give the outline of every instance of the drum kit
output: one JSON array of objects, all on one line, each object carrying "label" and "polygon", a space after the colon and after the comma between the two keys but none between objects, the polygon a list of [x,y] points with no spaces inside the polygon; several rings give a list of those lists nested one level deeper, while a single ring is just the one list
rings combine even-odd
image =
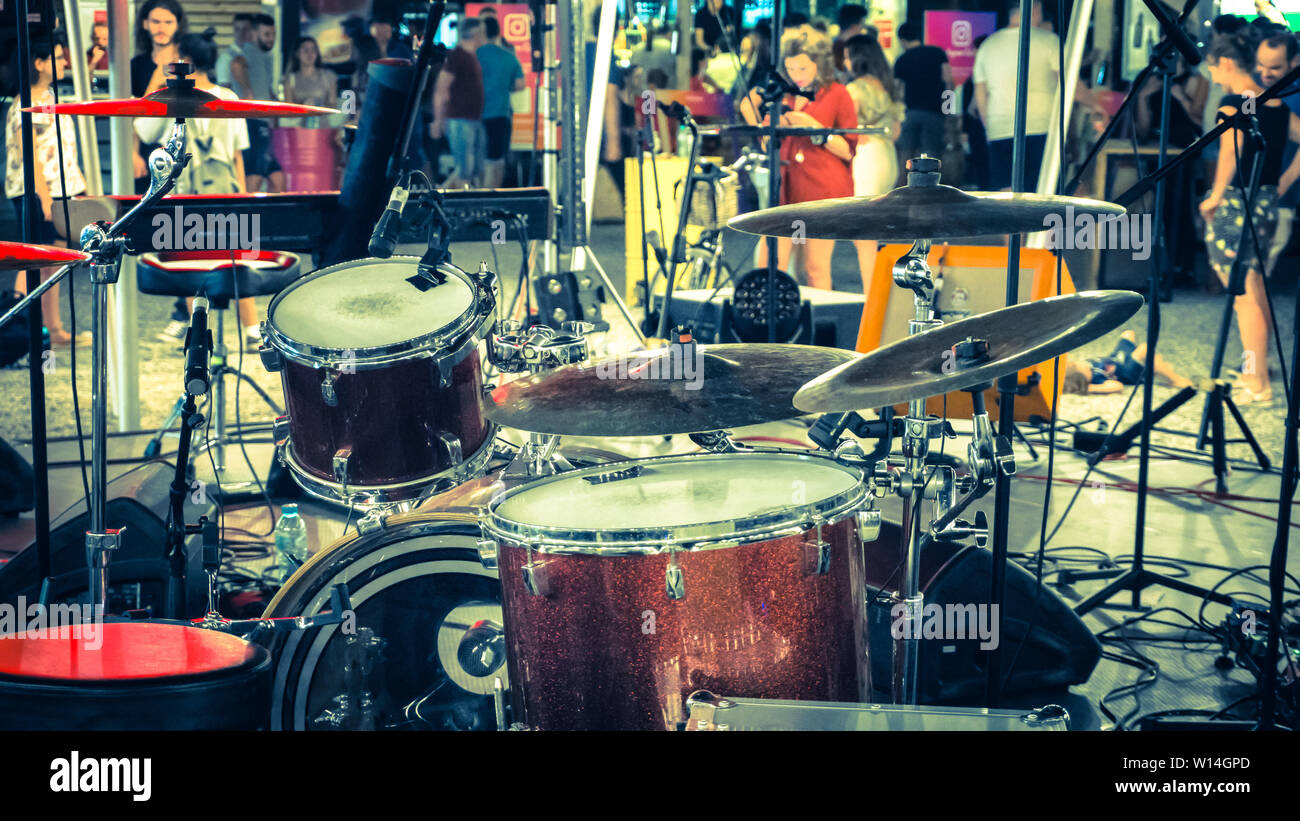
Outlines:
[{"label": "drum kit", "polygon": [[[355,533],[317,553],[284,583],[261,619],[235,623],[212,612],[194,624],[270,650],[270,665],[242,654],[229,673],[243,682],[256,669],[270,684],[269,720],[257,723],[277,729],[679,729],[713,693],[744,699],[863,703],[874,699],[868,656],[864,556],[882,528],[877,500],[891,494],[902,499],[905,566],[895,598],[918,623],[924,600],[917,583],[920,555],[928,543],[980,537],[987,527],[958,518],[1003,475],[1016,471],[1010,444],[994,434],[982,401],[984,385],[1027,364],[1065,353],[1118,327],[1143,305],[1129,292],[1085,292],[1022,304],[944,325],[933,318],[934,282],[925,259],[933,239],[1044,230],[1048,214],[1123,212],[1108,202],[1017,194],[973,194],[940,185],[936,159],[910,161],[908,185],[882,196],[787,205],[736,217],[731,227],[759,234],[911,241],[914,247],[894,267],[895,282],[916,296],[909,337],[865,355],[811,346],[772,344],[696,344],[685,331],[665,347],[598,359],[588,355],[588,325],[568,322],[559,330],[498,319],[498,279],[483,263],[475,273],[405,257],[354,260],[307,274],[279,292],[268,308],[261,359],[281,380],[288,412],[275,425],[278,457],[306,494],[362,511]],[[0,246],[0,265],[9,270],[67,262],[65,272],[90,262],[96,295],[92,524],[87,540],[93,604],[104,603],[112,533],[103,517],[104,413],[103,293],[124,249],[119,240],[131,213],[114,225],[91,225],[82,235],[84,253],[14,244]],[[142,115],[177,117],[172,139],[152,157],[151,203],[166,194],[183,164],[184,116],[248,116],[246,111],[196,103],[179,75]],[[969,389],[976,409],[965,473],[927,459],[930,444],[951,429],[925,410],[925,397]],[[821,450],[749,446],[732,439],[730,429],[823,413]],[[672,436],[686,433],[701,452],[634,459],[560,443],[562,437]],[[894,703],[916,703],[918,629],[895,644]],[[880,442],[870,454],[843,433],[850,414],[881,408]],[[63,682],[63,673],[34,672],[0,670],[0,688]],[[108,636],[121,648],[144,647],[125,627]],[[518,447],[503,440],[502,427],[528,434]],[[500,385],[485,384],[485,365],[500,374]],[[892,418],[896,403],[910,404],[905,418]]]}]

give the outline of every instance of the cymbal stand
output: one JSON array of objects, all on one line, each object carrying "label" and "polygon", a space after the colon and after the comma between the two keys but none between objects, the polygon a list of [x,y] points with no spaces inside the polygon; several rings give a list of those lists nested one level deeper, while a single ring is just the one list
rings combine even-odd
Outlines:
[{"label": "cymbal stand", "polygon": [[[89,602],[98,614],[107,607],[108,566],[112,553],[119,547],[121,528],[107,528],[107,453],[107,311],[108,287],[118,281],[121,256],[127,252],[126,228],[171,190],[190,157],[184,152],[185,120],[177,117],[165,144],[151,153],[147,163],[151,181],[149,191],[134,208],[114,223],[97,222],[85,227],[80,234],[81,250],[91,256],[89,262],[66,265],[39,287],[35,288],[0,319],[0,327],[25,309],[27,305],[83,264],[89,267],[92,286],[92,429],[89,513],[89,528],[85,537],[86,558],[89,569]],[[175,76],[166,81],[171,89],[193,84],[185,76],[191,72],[189,65],[176,63],[170,67]]]},{"label": "cymbal stand", "polygon": [[[918,669],[924,596],[920,589],[920,558],[922,549],[933,540],[969,537],[984,538],[988,529],[977,520],[974,526],[956,518],[968,505],[991,489],[998,474],[1013,475],[1015,470],[1009,439],[994,435],[980,390],[973,392],[974,421],[973,436],[968,455],[970,474],[958,480],[950,465],[928,466],[926,460],[931,441],[948,433],[945,421],[927,413],[925,397],[910,401],[902,432],[902,460],[890,459],[876,467],[871,481],[876,495],[896,494],[902,498],[902,543],[907,546],[900,589],[892,596],[902,631],[895,629],[892,691],[895,703],[916,705],[918,698]],[[934,316],[935,283],[927,261],[931,240],[919,240],[893,267],[894,284],[914,292],[915,315],[908,323],[911,337],[942,325]],[[937,161],[923,156],[909,162],[909,185],[920,186],[938,184]],[[970,339],[951,351],[955,367],[978,364],[987,354],[987,341]],[[935,499],[935,518],[923,529],[921,525],[921,508],[926,497]],[[966,494],[960,501],[954,501],[957,492]],[[939,481],[932,491],[929,486],[937,476]]]},{"label": "cymbal stand", "polygon": [[[524,373],[536,374],[566,365],[585,361],[589,355],[588,336],[595,327],[591,322],[565,321],[558,332],[547,325],[535,325],[525,330],[521,320],[499,320],[489,336],[488,358],[501,374]],[[575,468],[558,450],[559,435],[529,432],[529,438],[514,461],[506,470],[506,476],[544,477]]]}]

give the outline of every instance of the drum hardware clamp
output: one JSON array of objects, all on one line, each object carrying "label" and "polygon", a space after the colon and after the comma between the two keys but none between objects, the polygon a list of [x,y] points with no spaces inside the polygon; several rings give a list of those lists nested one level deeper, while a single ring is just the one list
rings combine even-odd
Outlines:
[{"label": "drum hardware clamp", "polygon": [[683,569],[678,562],[678,550],[669,550],[669,558],[665,573],[665,591],[668,598],[672,600],[680,600],[686,597],[686,587]]}]

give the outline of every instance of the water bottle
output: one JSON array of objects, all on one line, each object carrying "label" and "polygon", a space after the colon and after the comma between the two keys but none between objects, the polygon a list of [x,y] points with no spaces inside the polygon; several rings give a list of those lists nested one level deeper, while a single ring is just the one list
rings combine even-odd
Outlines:
[{"label": "water bottle", "polygon": [[677,156],[685,158],[689,158],[691,151],[691,144],[693,136],[689,128],[685,124],[680,124],[677,130]]},{"label": "water bottle", "polygon": [[277,560],[282,579],[287,579],[306,561],[308,552],[306,526],[298,512],[298,504],[287,503],[282,506],[280,518],[274,530],[274,538]]}]

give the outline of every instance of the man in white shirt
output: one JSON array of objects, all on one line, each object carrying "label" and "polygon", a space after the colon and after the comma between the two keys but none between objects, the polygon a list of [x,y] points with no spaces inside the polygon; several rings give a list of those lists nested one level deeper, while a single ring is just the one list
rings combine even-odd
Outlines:
[{"label": "man in white shirt", "polygon": [[[1008,25],[986,38],[977,52],[973,72],[976,105],[986,130],[989,142],[990,188],[1010,191],[1012,173],[1014,116],[1018,73],[1020,6],[1019,0],[1011,0],[1008,6]],[[1059,81],[1059,38],[1044,25],[1041,0],[1033,0],[1029,37],[1029,61],[1026,69],[1028,88],[1026,115],[1025,187],[1029,192],[1036,189],[1049,123],[1058,115],[1054,97]],[[1107,116],[1085,85],[1079,82],[1075,87],[1074,100],[1093,109],[1103,117]]]}]

